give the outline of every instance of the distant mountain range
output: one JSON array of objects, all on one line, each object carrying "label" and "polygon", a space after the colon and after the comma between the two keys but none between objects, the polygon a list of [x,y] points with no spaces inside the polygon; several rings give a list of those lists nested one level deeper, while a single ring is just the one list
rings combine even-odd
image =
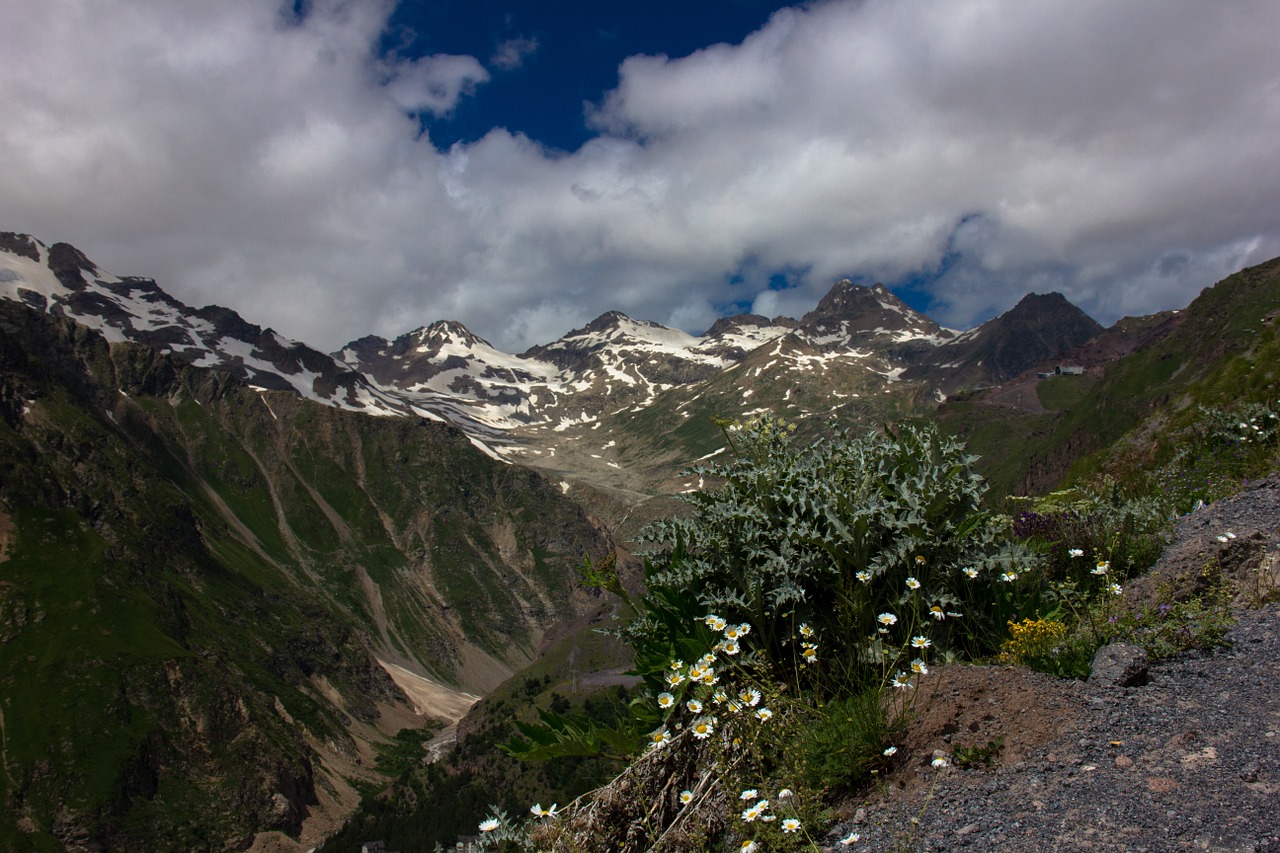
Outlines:
[{"label": "distant mountain range", "polygon": [[[440,320],[389,340],[369,335],[329,355],[248,322],[229,309],[213,306],[194,309],[169,296],[152,279],[116,277],[98,268],[82,252],[62,242],[49,246],[28,235],[0,233],[0,296],[79,322],[115,341],[129,340],[179,357],[195,365],[230,372],[265,390],[289,390],[327,405],[384,416],[419,416],[453,422],[480,445],[503,457],[544,465],[572,439],[606,434],[644,411],[686,404],[666,425],[673,431],[690,413],[687,403],[706,394],[718,407],[709,414],[727,419],[767,409],[798,419],[829,413],[834,399],[845,416],[870,421],[890,411],[899,414],[924,412],[958,391],[999,384],[1099,335],[1103,328],[1059,294],[1029,295],[1007,313],[964,333],[946,329],[905,304],[884,287],[837,282],[814,310],[799,319],[742,315],[721,319],[700,337],[611,311],[555,341],[517,354],[502,353],[456,321]],[[576,463],[603,475],[608,462],[592,464],[589,454]]]}]

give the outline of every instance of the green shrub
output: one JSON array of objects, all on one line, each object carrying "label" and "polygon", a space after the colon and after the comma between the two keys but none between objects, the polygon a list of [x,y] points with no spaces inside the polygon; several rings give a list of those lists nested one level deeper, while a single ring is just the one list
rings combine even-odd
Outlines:
[{"label": "green shrub", "polygon": [[934,426],[908,426],[856,435],[846,431],[804,447],[795,446],[789,428],[770,418],[759,418],[727,431],[737,457],[733,461],[694,469],[691,473],[722,485],[681,497],[693,512],[649,526],[642,538],[661,547],[646,554],[646,581],[660,612],[656,619],[647,614],[629,627],[626,635],[640,647],[666,634],[670,614],[682,625],[700,608],[752,626],[761,649],[775,665],[794,668],[798,663],[792,641],[801,622],[814,627],[825,639],[824,657],[847,663],[841,681],[877,687],[925,647],[945,653],[976,643],[991,648],[1003,636],[1004,619],[1014,606],[1015,579],[1033,564],[1029,551],[1008,542],[1006,524],[981,506],[985,485],[959,441],[941,436]]},{"label": "green shrub", "polygon": [[1054,492],[1035,501],[1031,508],[1021,511],[1013,524],[1013,535],[1043,556],[1042,568],[1048,581],[1088,581],[1097,562],[1107,562],[1111,568],[1105,581],[1123,580],[1145,571],[1155,564],[1167,543],[1172,515],[1171,505],[1162,499],[1144,494],[1126,495],[1114,480],[1104,478],[1095,488],[1079,487]]},{"label": "green shrub", "polygon": [[1124,612],[1115,619],[1114,630],[1116,635],[1144,648],[1152,660],[1160,660],[1191,649],[1203,650],[1226,645],[1225,634],[1236,623],[1230,612],[1231,596],[1225,585],[1220,585],[1206,594],[1179,601],[1163,596],[1154,604]]}]

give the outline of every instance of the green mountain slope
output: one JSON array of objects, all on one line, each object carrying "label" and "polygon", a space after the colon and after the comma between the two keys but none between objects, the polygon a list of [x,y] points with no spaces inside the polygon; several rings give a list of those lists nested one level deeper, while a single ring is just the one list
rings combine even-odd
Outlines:
[{"label": "green mountain slope", "polygon": [[1032,386],[1041,406],[1010,406],[1008,388],[945,403],[937,414],[944,428],[964,438],[971,450],[983,456],[981,467],[996,494],[1041,492],[1055,487],[1066,475],[1085,476],[1108,458],[1112,467],[1138,467],[1158,459],[1173,435],[1196,419],[1197,404],[1227,406],[1249,401],[1274,400],[1280,392],[1280,350],[1277,346],[1276,319],[1280,314],[1280,258],[1238,272],[1204,291],[1184,310],[1161,323],[1138,348],[1082,376],[1060,376]]},{"label": "green mountain slope", "polygon": [[451,426],[418,420],[372,418],[312,404],[287,394],[261,394],[225,374],[200,370],[140,346],[108,344],[80,326],[0,302],[0,702],[0,849],[211,850],[245,846],[259,830],[300,833],[308,816],[351,808],[353,782],[372,778],[370,745],[425,722],[379,663],[396,664],[447,687],[484,692],[533,659],[548,628],[589,604],[573,583],[584,552],[600,557],[609,546],[601,531],[537,473],[492,461]]}]

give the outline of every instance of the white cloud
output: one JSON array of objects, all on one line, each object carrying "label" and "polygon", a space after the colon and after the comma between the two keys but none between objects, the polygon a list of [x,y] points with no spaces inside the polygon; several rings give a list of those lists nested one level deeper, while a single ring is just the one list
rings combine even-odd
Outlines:
[{"label": "white cloud", "polygon": [[[1009,307],[1027,290],[1060,290],[1101,319],[1183,305],[1201,288],[1242,266],[1280,254],[1280,178],[1273,141],[1280,137],[1280,5],[1265,1],[1210,4],[1181,0],[1044,4],[988,0],[827,2],[781,12],[740,45],[715,45],[685,58],[633,57],[622,64],[618,86],[591,114],[598,136],[575,153],[554,152],[500,129],[471,144],[438,151],[408,113],[446,114],[489,76],[473,57],[439,55],[417,59],[376,55],[391,3],[318,2],[301,22],[280,18],[275,0],[229,0],[207,4],[12,0],[0,8],[0,51],[7,65],[0,101],[0,227],[74,243],[112,273],[151,275],[180,299],[230,305],[249,319],[329,349],[366,333],[395,334],[436,319],[455,318],[509,351],[549,340],[609,309],[698,331],[713,319],[712,305],[755,302],[759,313],[804,314],[838,276],[887,280],[935,272],[936,320],[963,327]],[[775,270],[787,270],[796,288],[767,291]]]},{"label": "white cloud", "polygon": [[491,64],[502,70],[511,70],[521,67],[526,59],[537,51],[539,44],[536,38],[516,37],[505,41],[498,46],[490,60]]},{"label": "white cloud", "polygon": [[428,111],[437,116],[451,112],[462,95],[473,93],[476,85],[489,81],[489,74],[474,57],[439,54],[394,64],[389,72],[385,87],[388,94],[402,108],[411,112]]}]

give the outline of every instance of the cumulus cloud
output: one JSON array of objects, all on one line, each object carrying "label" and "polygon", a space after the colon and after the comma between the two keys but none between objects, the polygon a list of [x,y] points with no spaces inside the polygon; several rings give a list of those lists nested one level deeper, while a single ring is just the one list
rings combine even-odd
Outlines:
[{"label": "cumulus cloud", "polygon": [[[0,91],[0,227],[76,244],[113,273],[151,275],[180,299],[229,305],[250,319],[328,349],[369,332],[391,335],[437,319],[455,318],[509,351],[548,341],[609,308],[700,332],[728,305],[755,305],[758,313],[802,315],[838,277],[924,283],[938,321],[961,328],[1009,307],[1026,291],[1061,291],[1101,320],[1184,305],[1199,289],[1247,264],[1280,254],[1280,181],[1273,141],[1280,137],[1280,6],[1265,0],[1220,4],[1158,0],[1040,4],[990,0],[824,2],[781,11],[740,45],[713,45],[684,58],[631,56],[620,66],[618,84],[590,113],[596,137],[567,155],[498,128],[474,142],[438,150],[412,113],[446,114],[489,77],[473,57],[402,58],[377,52],[392,4],[316,0],[301,20],[281,18],[275,0],[225,0],[216,4],[80,3],[69,0],[13,0],[0,9],[0,45],[8,78]],[[768,289],[777,271],[786,271],[793,288]]]}]

